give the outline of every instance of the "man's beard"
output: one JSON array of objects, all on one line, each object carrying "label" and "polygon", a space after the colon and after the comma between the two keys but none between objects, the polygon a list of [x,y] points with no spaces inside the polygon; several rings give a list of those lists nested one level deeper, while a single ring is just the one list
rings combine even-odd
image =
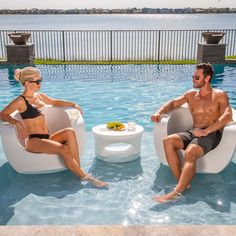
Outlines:
[{"label": "man's beard", "polygon": [[205,83],[197,84],[198,83],[193,83],[193,87],[195,88],[199,88],[199,89],[203,87],[204,87]]}]

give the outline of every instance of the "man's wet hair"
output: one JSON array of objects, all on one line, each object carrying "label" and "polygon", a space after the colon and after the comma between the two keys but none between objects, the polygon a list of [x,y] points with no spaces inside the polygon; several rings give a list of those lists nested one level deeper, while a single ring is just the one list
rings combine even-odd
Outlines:
[{"label": "man's wet hair", "polygon": [[210,83],[214,73],[214,70],[211,64],[209,63],[201,63],[197,65],[196,66],[196,70],[201,69],[203,69],[203,73],[204,77],[209,76],[210,76],[210,81],[209,81]]}]

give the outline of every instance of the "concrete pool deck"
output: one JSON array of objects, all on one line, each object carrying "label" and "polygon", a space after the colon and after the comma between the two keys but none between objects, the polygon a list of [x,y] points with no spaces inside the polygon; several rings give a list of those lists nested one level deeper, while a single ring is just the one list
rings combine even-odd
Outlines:
[{"label": "concrete pool deck", "polygon": [[187,236],[191,235],[202,236],[214,235],[225,236],[236,236],[236,225],[178,225],[180,226],[172,225],[171,226],[165,225],[140,225],[128,226],[114,225],[88,226],[84,225],[78,226],[73,225],[71,226],[59,226],[55,225],[53,226],[0,226],[0,236],[31,236],[35,235],[40,236],[50,235],[57,236],[55,235],[63,236],[67,235],[72,236],[112,236],[168,236],[172,235],[179,236]]}]

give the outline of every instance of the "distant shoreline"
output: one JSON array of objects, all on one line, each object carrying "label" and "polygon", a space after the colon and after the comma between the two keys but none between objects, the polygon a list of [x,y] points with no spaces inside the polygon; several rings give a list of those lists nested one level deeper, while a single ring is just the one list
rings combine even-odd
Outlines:
[{"label": "distant shoreline", "polygon": [[98,13],[84,14],[66,13],[32,13],[0,13],[0,15],[86,15],[84,16],[89,15],[192,15],[205,14],[209,15],[218,14],[236,14],[236,12],[222,12],[220,13],[131,13]]},{"label": "distant shoreline", "polygon": [[60,14],[71,15],[77,15],[111,14],[165,14],[213,14],[232,13],[236,13],[236,8],[174,8],[144,8],[140,9],[138,8],[116,9],[95,9],[97,8],[89,9],[63,9],[65,10],[59,9],[41,9],[34,8],[30,9],[0,9],[0,15],[21,15],[19,14],[26,15],[43,15],[47,14],[54,15]]}]

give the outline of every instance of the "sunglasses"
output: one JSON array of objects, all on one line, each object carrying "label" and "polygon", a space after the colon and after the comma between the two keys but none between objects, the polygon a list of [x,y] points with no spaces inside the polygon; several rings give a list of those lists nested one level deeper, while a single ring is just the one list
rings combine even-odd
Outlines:
[{"label": "sunglasses", "polygon": [[42,81],[42,79],[34,81],[29,81],[29,83],[36,83],[38,86]]},{"label": "sunglasses", "polygon": [[192,76],[192,79],[197,80],[197,81],[200,80],[200,76]]}]

